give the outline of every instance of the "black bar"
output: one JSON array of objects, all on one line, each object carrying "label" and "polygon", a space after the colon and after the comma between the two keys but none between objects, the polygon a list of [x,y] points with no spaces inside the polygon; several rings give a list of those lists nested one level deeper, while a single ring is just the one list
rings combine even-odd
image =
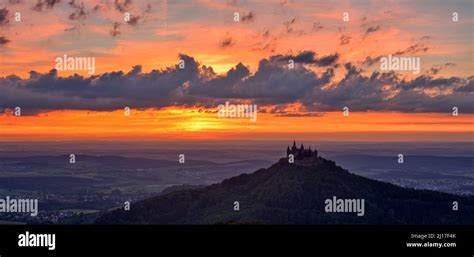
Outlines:
[{"label": "black bar", "polygon": [[[28,225],[0,225],[0,257],[21,256],[474,256],[474,225],[310,225],[171,225]],[[26,232],[38,234],[56,234],[56,249],[51,251],[46,248],[18,247],[18,235]],[[456,243],[456,247],[436,248],[431,247],[407,248],[406,243],[417,242],[427,242]],[[440,234],[454,234],[456,238],[411,239],[412,234],[431,234],[437,237]]]}]

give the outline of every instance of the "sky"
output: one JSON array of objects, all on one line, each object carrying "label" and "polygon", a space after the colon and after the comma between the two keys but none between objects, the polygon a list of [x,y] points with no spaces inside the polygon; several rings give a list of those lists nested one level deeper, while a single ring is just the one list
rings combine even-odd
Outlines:
[{"label": "sky", "polygon": [[[90,1],[70,0],[0,0],[0,140],[123,140],[146,139],[169,140],[275,140],[298,138],[312,140],[373,141],[473,141],[474,106],[472,102],[474,84],[473,39],[473,1],[311,1],[286,0],[266,1],[224,0],[220,1],[196,0],[169,1],[107,0]],[[258,105],[257,120],[218,117],[218,105],[227,103]],[[95,58],[94,74],[85,69],[67,70],[57,66],[57,59],[64,57]],[[419,59],[419,72],[413,70],[382,69],[381,62],[389,56]],[[15,115],[15,107],[20,107],[21,115]]]}]

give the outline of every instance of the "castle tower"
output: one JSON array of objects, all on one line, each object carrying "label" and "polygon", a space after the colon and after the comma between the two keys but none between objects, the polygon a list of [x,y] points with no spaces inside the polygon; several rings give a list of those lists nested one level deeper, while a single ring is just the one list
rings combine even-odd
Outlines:
[{"label": "castle tower", "polygon": [[311,149],[311,146],[307,147],[309,148],[307,149],[304,148],[304,144],[301,144],[301,146],[299,149],[296,145],[296,141],[294,139],[293,146],[290,148],[291,147],[287,146],[287,156],[291,154],[292,154],[296,157],[294,158],[300,160],[306,157],[318,157],[318,152],[316,149],[314,150]]},{"label": "castle tower", "polygon": [[294,141],[292,148],[291,147],[292,153],[296,153],[297,147],[296,146],[296,142]]}]

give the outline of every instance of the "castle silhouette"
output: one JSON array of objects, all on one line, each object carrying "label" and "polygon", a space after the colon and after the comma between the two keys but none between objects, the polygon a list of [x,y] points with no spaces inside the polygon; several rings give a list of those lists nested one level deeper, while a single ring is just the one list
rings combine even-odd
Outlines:
[{"label": "castle silhouette", "polygon": [[288,145],[287,150],[287,157],[291,154],[293,154],[295,159],[302,159],[306,157],[318,157],[318,152],[315,148],[314,152],[312,149],[311,151],[311,146],[310,145],[308,149],[304,149],[303,143],[299,149],[296,147],[296,143],[295,140],[291,149],[290,148]]}]

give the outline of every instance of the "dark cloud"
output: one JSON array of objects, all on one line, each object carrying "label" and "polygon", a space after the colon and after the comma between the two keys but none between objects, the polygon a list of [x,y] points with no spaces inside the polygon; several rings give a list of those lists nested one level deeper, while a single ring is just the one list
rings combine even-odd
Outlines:
[{"label": "dark cloud", "polygon": [[37,3],[33,6],[33,10],[37,11],[41,11],[44,9],[52,9],[53,7],[61,2],[61,0],[37,0]]},{"label": "dark cloud", "polygon": [[130,7],[132,3],[132,0],[126,0],[122,1],[116,0],[114,2],[114,7],[115,7],[117,11],[122,12],[126,12]]},{"label": "dark cloud", "polygon": [[329,82],[334,75],[331,73],[325,73],[320,76],[316,75],[313,71],[307,69],[303,66],[298,66],[293,69],[288,69],[287,63],[277,62],[278,58],[272,57],[269,59],[264,59],[259,62],[258,70],[254,73],[232,87],[232,91],[227,97],[250,99],[254,102],[260,105],[275,104],[283,104],[298,101],[312,94],[318,88]]},{"label": "dark cloud", "polygon": [[283,56],[277,55],[278,58],[274,58],[277,60],[287,61],[291,59],[292,60],[298,63],[311,64],[315,63],[317,62],[316,57],[316,53],[312,51],[303,51],[296,55],[285,55]]},{"label": "dark cloud", "polygon": [[11,42],[10,40],[3,36],[0,36],[0,46],[5,45],[10,42]]},{"label": "dark cloud", "polygon": [[339,55],[340,54],[336,53],[335,54],[322,57],[317,61],[317,65],[323,67],[332,65],[336,63],[339,57]]},{"label": "dark cloud", "polygon": [[351,36],[343,34],[343,35],[340,36],[340,45],[345,45],[350,43]]},{"label": "dark cloud", "polygon": [[84,20],[87,16],[86,12],[85,11],[84,3],[82,1],[80,4],[75,1],[77,0],[71,0],[69,3],[69,4],[74,10],[74,12],[70,14],[68,18],[71,20]]},{"label": "dark cloud", "polygon": [[434,96],[427,95],[420,89],[429,88],[461,88],[468,84],[468,80],[460,78],[436,79],[429,77],[418,78],[413,81],[407,82],[399,79],[395,73],[381,73],[375,72],[368,76],[364,76],[351,64],[346,64],[347,74],[337,85],[315,93],[305,104],[309,106],[313,103],[317,103],[317,110],[336,111],[340,111],[345,106],[349,107],[351,111],[390,111],[413,112],[452,112],[452,106],[457,106],[465,112],[470,113],[474,113],[474,107],[470,102],[469,98],[473,97],[468,94],[455,92],[451,94],[445,95],[441,94]]},{"label": "dark cloud", "polygon": [[363,61],[362,62],[363,65],[371,66],[379,62],[382,57],[385,57],[382,55],[380,55],[375,57],[367,56],[365,60]]},{"label": "dark cloud", "polygon": [[127,73],[127,76],[135,76],[139,75],[142,71],[142,66],[140,65],[137,65],[133,66],[131,71]]},{"label": "dark cloud", "polygon": [[116,21],[113,25],[113,27],[111,31],[110,30],[110,35],[113,37],[115,37],[120,34],[122,33],[119,30],[121,24],[117,22]]},{"label": "dark cloud", "polygon": [[[416,54],[422,52],[426,52],[430,49],[423,44],[418,43],[413,45],[412,45],[403,50],[395,51],[397,52],[392,53],[392,55],[396,56],[400,55],[409,54]],[[364,61],[362,61],[363,66],[364,65],[371,66],[379,62],[382,57],[388,56],[388,54],[386,55],[381,55],[373,57],[368,55]],[[440,67],[433,67],[435,68],[431,71],[435,74],[442,68]],[[444,66],[446,67],[450,66],[451,62],[448,66]]]},{"label": "dark cloud", "polygon": [[332,55],[328,55],[320,58],[317,58],[316,53],[312,51],[303,51],[296,55],[279,55],[272,57],[276,60],[281,61],[287,61],[291,59],[292,60],[296,63],[310,64],[322,67],[328,66],[336,64],[337,61],[339,57],[339,56],[338,52]]},{"label": "dark cloud", "polygon": [[441,89],[450,88],[457,88],[466,82],[462,79],[457,77],[443,78],[436,78],[436,79],[426,75],[422,75],[413,80],[406,82],[404,81],[397,85],[397,87],[405,90],[418,89],[424,89],[437,88]]},{"label": "dark cloud", "polygon": [[189,93],[192,95],[197,95],[206,97],[231,98],[236,86],[241,83],[243,79],[247,77],[250,73],[249,69],[240,63],[229,70],[225,76],[211,77],[210,80],[200,82],[193,85],[189,88]]},{"label": "dark cloud", "polygon": [[121,109],[125,106],[132,106],[136,108],[159,108],[172,105],[183,106],[198,106],[214,107],[223,100],[234,99],[247,99],[259,104],[290,103],[304,97],[312,92],[315,88],[320,87],[329,81],[331,77],[326,75],[319,76],[301,66],[289,71],[286,66],[268,59],[260,60],[259,68],[255,74],[251,74],[248,68],[242,64],[238,64],[224,75],[217,76],[209,67],[202,66],[190,56],[180,55],[185,64],[185,69],[180,69],[178,65],[164,70],[154,70],[148,73],[143,73],[140,66],[135,66],[128,74],[121,71],[106,73],[86,78],[78,75],[60,78],[55,70],[45,74],[31,72],[29,79],[0,78],[0,87],[2,91],[0,98],[0,108],[11,108],[11,106],[20,106],[25,109],[47,110],[68,109],[99,110],[110,110]]},{"label": "dark cloud", "polygon": [[140,18],[142,17],[138,16],[131,15],[130,20],[126,22],[128,23],[128,24],[133,26],[137,25],[139,20],[140,20]]},{"label": "dark cloud", "polygon": [[9,10],[6,8],[2,8],[4,9],[0,9],[0,26],[3,26],[8,24],[9,22],[8,16]]},{"label": "dark cloud", "polygon": [[[109,72],[89,77],[74,75],[67,77],[58,76],[58,71],[52,70],[47,73],[30,72],[29,78],[23,79],[13,75],[0,78],[0,109],[12,108],[19,105],[27,112],[67,109],[109,111],[123,108],[127,106],[134,108],[160,108],[170,106],[216,107],[220,103],[227,100],[249,102],[263,106],[281,106],[272,112],[277,115],[290,116],[294,114],[284,112],[284,106],[296,102],[302,104],[302,111],[313,114],[328,111],[341,111],[345,105],[352,111],[390,111],[413,112],[450,112],[455,105],[464,113],[474,113],[472,102],[474,83],[474,76],[467,78],[456,77],[436,78],[426,75],[420,76],[412,80],[400,79],[395,72],[386,73],[374,72],[370,74],[362,73],[360,69],[351,63],[344,63],[345,74],[341,80],[335,81],[334,66],[328,66],[317,73],[304,65],[299,65],[292,69],[288,69],[287,62],[281,62],[290,55],[278,55],[260,60],[257,70],[253,73],[241,62],[224,74],[218,75],[209,67],[202,65],[190,56],[182,54],[178,57],[185,63],[184,69],[178,65],[164,69],[143,72],[142,66],[137,65],[127,72],[119,71]],[[319,59],[313,51],[304,51],[292,57],[304,63],[310,64],[321,62],[334,63],[333,58],[325,57]],[[435,90],[442,90],[443,94],[432,95]],[[427,95],[424,90],[432,92]]]},{"label": "dark cloud", "polygon": [[465,93],[474,93],[474,77],[470,77],[469,79],[468,77],[468,83],[459,87],[455,89],[456,92]]},{"label": "dark cloud", "polygon": [[435,75],[439,73],[441,69],[439,66],[435,66],[435,67],[430,68],[429,73],[433,75]]},{"label": "dark cloud", "polygon": [[412,54],[416,54],[422,52],[427,52],[429,49],[430,48],[424,45],[425,44],[418,43],[413,45],[412,45],[407,48],[406,49],[395,52],[393,55],[397,55]]},{"label": "dark cloud", "polygon": [[235,41],[230,37],[225,39],[218,45],[222,48],[227,48],[233,46],[235,43]]},{"label": "dark cloud", "polygon": [[367,38],[365,37],[369,36],[369,34],[374,33],[380,29],[380,26],[378,25],[374,27],[371,27],[367,28],[367,29],[363,37],[363,38]]},{"label": "dark cloud", "polygon": [[253,12],[249,12],[248,14],[242,16],[241,19],[242,22],[251,22],[253,21],[255,17]]},{"label": "dark cloud", "polygon": [[443,65],[436,65],[431,68],[426,72],[429,74],[436,75],[442,70],[447,68],[456,66],[456,64],[454,63],[446,63]]},{"label": "dark cloud", "polygon": [[160,71],[156,70],[143,74],[140,66],[136,66],[126,74],[120,71],[107,73],[87,78],[77,75],[64,78],[57,76],[57,72],[53,70],[46,74],[31,72],[29,79],[19,81],[8,78],[0,78],[0,85],[2,92],[0,98],[1,108],[12,108],[9,106],[21,106],[27,109],[49,110],[64,109],[105,110],[121,109],[125,106],[133,106],[137,108],[159,108],[175,104],[180,105],[194,104],[193,98],[183,94],[186,88],[185,83],[199,80],[200,69],[197,62],[191,57],[181,54],[180,59],[184,60],[187,69],[181,70],[177,66]]},{"label": "dark cloud", "polygon": [[324,115],[320,113],[283,113],[281,114],[276,114],[273,116],[280,117],[321,117]]},{"label": "dark cloud", "polygon": [[422,92],[412,91],[401,91],[401,92],[381,106],[386,110],[396,110],[402,112],[424,112],[451,113],[453,105],[454,106],[458,107],[461,112],[466,113],[474,113],[474,108],[472,104],[472,95],[457,92],[447,95],[428,96]]}]

